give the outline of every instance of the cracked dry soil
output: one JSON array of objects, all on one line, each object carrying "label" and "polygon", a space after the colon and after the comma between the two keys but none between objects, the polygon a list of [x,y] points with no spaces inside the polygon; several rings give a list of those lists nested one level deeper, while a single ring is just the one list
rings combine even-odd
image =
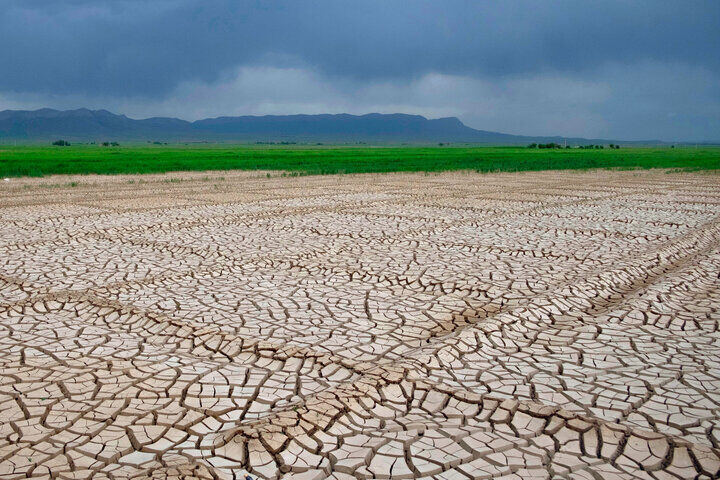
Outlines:
[{"label": "cracked dry soil", "polygon": [[76,177],[77,185],[58,178],[11,180],[0,187],[0,478],[251,478],[622,479],[719,478],[720,462],[720,177],[716,175],[602,171],[507,174],[402,174],[272,178],[246,173],[156,175],[143,177]]}]

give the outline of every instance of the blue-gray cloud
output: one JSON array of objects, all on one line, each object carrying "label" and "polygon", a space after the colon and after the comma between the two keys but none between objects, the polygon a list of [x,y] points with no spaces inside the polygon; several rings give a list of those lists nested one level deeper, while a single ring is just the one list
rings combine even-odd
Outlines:
[{"label": "blue-gray cloud", "polygon": [[[714,1],[502,1],[327,1],[123,0],[5,0],[0,16],[0,101],[10,106],[42,101],[68,107],[70,103],[123,105],[140,114],[143,104],[181,117],[212,110],[214,88],[231,96],[219,102],[234,112],[326,107],[356,111],[395,105],[417,113],[456,112],[472,125],[492,129],[521,124],[527,133],[574,133],[675,138],[711,138],[719,126],[720,90],[712,85],[720,78],[720,2]],[[264,70],[304,72],[303,79],[329,94],[326,102],[309,94],[316,88],[294,89],[292,75],[275,79],[278,95],[264,88],[261,107],[232,86],[240,72],[256,72]],[[464,94],[419,88],[429,78],[444,78]],[[582,90],[582,99],[562,92]],[[565,131],[546,132],[548,126]],[[368,102],[367,92],[377,95]],[[542,112],[543,106],[558,112]]]}]

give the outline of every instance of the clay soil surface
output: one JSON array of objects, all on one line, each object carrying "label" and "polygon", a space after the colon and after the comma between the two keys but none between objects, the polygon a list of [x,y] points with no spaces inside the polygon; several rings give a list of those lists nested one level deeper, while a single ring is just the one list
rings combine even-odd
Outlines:
[{"label": "clay soil surface", "polygon": [[404,174],[286,177],[253,173],[211,173],[0,180],[0,478],[238,478],[349,479],[353,478],[654,479],[717,478],[720,470],[720,175],[600,171],[503,174]]}]

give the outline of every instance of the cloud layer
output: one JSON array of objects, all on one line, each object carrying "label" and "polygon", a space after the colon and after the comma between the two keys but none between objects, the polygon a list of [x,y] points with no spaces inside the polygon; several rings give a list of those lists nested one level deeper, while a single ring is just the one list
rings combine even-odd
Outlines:
[{"label": "cloud layer", "polygon": [[431,117],[456,115],[473,127],[523,134],[547,134],[692,140],[720,139],[720,7],[719,1],[552,2],[514,1],[499,2],[291,1],[284,2],[171,0],[33,1],[7,0],[0,15],[0,44],[12,47],[0,49],[0,108],[81,107],[106,108],[133,116],[170,115],[189,119],[228,114],[350,112],[415,112]]}]

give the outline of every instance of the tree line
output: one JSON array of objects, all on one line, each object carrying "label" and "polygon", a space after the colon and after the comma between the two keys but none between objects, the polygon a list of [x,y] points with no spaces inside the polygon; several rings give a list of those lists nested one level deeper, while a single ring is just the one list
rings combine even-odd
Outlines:
[{"label": "tree line", "polygon": [[[53,147],[54,146],[71,146],[71,142],[61,139],[58,140],[52,142]],[[117,142],[102,142],[101,145],[106,147],[111,146],[117,146],[121,145]],[[91,144],[95,144],[95,142],[91,142]]]},{"label": "tree line", "polygon": [[[527,148],[534,149],[569,149],[573,148],[584,149],[603,149],[606,147],[603,145],[597,145],[593,144],[587,145],[580,145],[573,147],[570,145],[563,145],[553,142],[548,143],[532,143],[527,146]],[[616,144],[609,144],[608,147],[610,149],[620,149],[620,146]]]}]

